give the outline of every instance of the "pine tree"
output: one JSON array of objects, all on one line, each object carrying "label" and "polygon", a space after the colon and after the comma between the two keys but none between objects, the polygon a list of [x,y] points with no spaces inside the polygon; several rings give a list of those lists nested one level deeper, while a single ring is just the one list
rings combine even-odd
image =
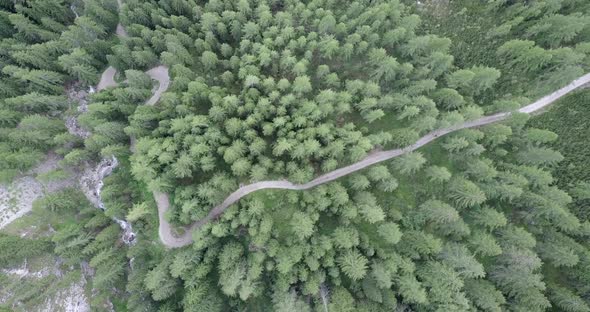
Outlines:
[{"label": "pine tree", "polygon": [[426,160],[420,152],[412,152],[399,157],[394,160],[394,168],[403,174],[408,175],[413,174],[420,170],[426,162]]},{"label": "pine tree", "polygon": [[451,176],[451,174],[447,168],[445,167],[435,166],[431,166],[427,168],[426,167],[425,173],[428,178],[431,181],[429,182],[442,183],[450,180]]},{"label": "pine tree", "polygon": [[334,245],[339,248],[345,249],[349,249],[358,245],[360,241],[359,240],[359,236],[357,230],[353,228],[349,227],[345,228],[346,227],[337,227],[332,234]]},{"label": "pine tree", "polygon": [[146,274],[144,282],[147,289],[151,291],[152,298],[157,301],[159,301],[168,298],[174,294],[178,285],[177,280],[171,277],[168,268],[168,261],[163,261],[157,266],[151,270]]},{"label": "pine tree", "polygon": [[552,284],[549,284],[549,297],[552,303],[564,311],[573,312],[585,312],[590,311],[590,307],[583,299],[567,288]]},{"label": "pine tree", "polygon": [[299,239],[303,240],[310,237],[314,231],[314,222],[310,219],[308,215],[302,212],[295,212],[292,217],[291,222],[291,226],[295,234]]},{"label": "pine tree", "polygon": [[355,249],[345,251],[338,259],[339,266],[346,276],[355,281],[362,279],[366,275],[368,260]]},{"label": "pine tree", "polygon": [[500,291],[495,288],[493,284],[486,280],[482,279],[466,279],[464,289],[467,296],[477,307],[485,311],[496,312],[502,311],[503,305],[507,302]]},{"label": "pine tree", "polygon": [[450,181],[448,192],[449,190],[448,196],[459,206],[464,208],[466,207],[470,207],[482,204],[486,199],[485,193],[476,185],[470,181],[460,177],[457,177]]}]

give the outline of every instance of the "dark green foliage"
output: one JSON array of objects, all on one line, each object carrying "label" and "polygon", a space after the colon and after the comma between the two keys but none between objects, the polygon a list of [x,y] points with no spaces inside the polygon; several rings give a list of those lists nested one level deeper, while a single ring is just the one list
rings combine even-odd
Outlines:
[{"label": "dark green foliage", "polygon": [[[523,113],[504,123],[453,133],[423,148],[341,179],[303,191],[259,191],[247,196],[193,232],[194,244],[181,249],[165,250],[157,243],[157,215],[149,189],[169,192],[173,206],[165,217],[172,223],[188,224],[202,218],[240,185],[255,181],[285,179],[298,184],[358,160],[377,149],[410,146],[426,132],[477,118],[486,112],[514,110],[540,94],[582,74],[589,64],[587,5],[584,1],[453,1],[449,9],[456,14],[421,17],[412,13],[414,1],[355,1],[344,4],[331,1],[194,1],[190,0],[126,1],[120,15],[129,37],[108,41],[118,20],[114,0],[74,2],[78,18],[61,1],[37,0],[29,4],[0,3],[0,64],[0,174],[10,177],[38,162],[45,150],[64,145],[65,164],[81,164],[88,159],[114,155],[121,161],[118,169],[106,179],[102,194],[107,214],[88,207],[79,194],[68,189],[40,200],[37,205],[54,212],[75,214],[76,222],[59,223],[48,244],[69,266],[85,261],[97,271],[91,282],[97,293],[92,304],[98,307],[109,297],[123,297],[129,311],[390,311],[398,309],[421,311],[541,311],[545,310],[588,311],[589,257],[587,238],[590,232],[583,206],[590,199],[585,171],[585,95],[577,95],[573,114],[574,134],[562,131],[564,120],[529,120]],[[80,122],[93,135],[69,144],[58,114],[69,106],[62,93],[63,84],[73,79],[92,86],[106,60],[119,70],[121,85],[95,94]],[[170,68],[171,86],[154,107],[141,105],[151,96],[154,82],[142,71],[160,62]],[[139,236],[137,245],[126,247],[120,241],[120,228],[106,217],[130,217]],[[138,138],[132,155],[128,150],[129,137]]]},{"label": "dark green foliage", "polygon": [[[171,192],[175,205],[169,219],[185,223],[202,218],[241,183],[279,177],[299,184],[365,156],[373,148],[412,145],[424,132],[473,119],[484,113],[476,104],[491,103],[486,112],[512,110],[530,101],[522,97],[550,89],[580,74],[586,60],[584,47],[576,48],[581,19],[556,16],[538,23],[563,26],[537,27],[537,15],[528,22],[529,32],[517,22],[502,34],[492,18],[465,22],[466,16],[457,17],[467,28],[476,23],[477,50],[466,46],[473,37],[449,39],[420,32],[420,19],[399,3],[351,3],[347,9],[323,2],[273,4],[219,1],[197,4],[187,1],[131,2],[121,16],[131,37],[114,46],[110,62],[119,69],[146,69],[159,60],[169,66],[173,79],[170,89],[155,107],[135,107],[149,96],[149,80],[136,71],[126,71],[130,84],[96,95],[83,122],[96,133],[85,143],[94,154],[126,143],[117,128],[139,138],[130,164],[133,175],[153,188]],[[161,303],[161,310],[174,309],[176,297],[182,297],[185,306],[214,311],[224,308],[219,298],[236,307],[259,307],[259,302],[272,302],[272,309],[284,311],[328,308],[343,311],[378,311],[404,304],[415,310],[502,310],[513,306],[517,310],[544,310],[553,301],[544,282],[547,270],[576,270],[584,261],[576,234],[582,231],[580,221],[566,209],[570,198],[554,186],[548,170],[559,165],[560,153],[549,148],[556,135],[526,126],[526,118],[516,118],[510,123],[463,131],[445,138],[442,144],[400,157],[387,166],[376,166],[349,178],[300,193],[290,192],[254,194],[230,208],[218,219],[197,230],[193,247],[155,261],[134,277],[133,288],[147,290],[151,298]],[[500,14],[499,24],[511,18],[502,5],[490,2],[484,14]],[[576,37],[559,36],[557,29],[572,29]],[[139,296],[133,298],[133,306],[141,306]]]},{"label": "dark green foliage", "polygon": [[82,210],[89,208],[89,204],[86,199],[83,193],[73,188],[68,188],[49,194],[34,203],[38,208],[49,210],[53,212],[66,213],[73,213],[77,211]]},{"label": "dark green foliage", "polygon": [[0,257],[0,267],[7,267],[19,265],[26,259],[41,255],[52,250],[53,245],[48,239],[26,239],[11,235],[0,233],[0,250],[2,250]]},{"label": "dark green foliage", "polygon": [[[2,130],[0,137],[0,145],[8,144],[8,148],[1,147],[3,156],[0,162],[0,175],[9,179],[35,164],[31,157],[39,158],[37,154],[62,144],[53,141],[54,137],[65,133],[65,128],[59,114],[70,106],[64,94],[64,84],[70,80],[79,80],[84,84],[92,85],[98,81],[98,71],[104,64],[104,52],[97,47],[106,40],[105,23],[112,29],[117,18],[105,7],[99,10],[98,6],[108,3],[111,11],[115,10],[114,1],[84,1],[88,12],[81,12],[82,3],[73,4],[69,1],[35,0],[32,1],[8,3],[0,8],[0,96],[0,126]],[[71,7],[78,6],[80,17],[76,19]],[[29,155],[21,157],[24,152]],[[98,58],[94,53],[101,54]]]},{"label": "dark green foliage", "polygon": [[[554,167],[552,171],[560,188],[567,190],[572,190],[581,182],[590,182],[590,170],[587,165],[588,159],[590,152],[586,139],[590,136],[590,125],[588,121],[590,117],[590,110],[587,109],[590,102],[590,91],[584,90],[560,100],[555,106],[546,113],[537,117],[532,120],[532,124],[536,127],[542,127],[550,130],[554,132],[559,136],[558,140],[554,141],[551,145],[562,154],[564,158],[559,166]],[[584,220],[588,220],[590,216],[588,214],[590,207],[590,201],[580,192],[571,192],[574,200],[571,206],[572,210],[580,217]]]}]

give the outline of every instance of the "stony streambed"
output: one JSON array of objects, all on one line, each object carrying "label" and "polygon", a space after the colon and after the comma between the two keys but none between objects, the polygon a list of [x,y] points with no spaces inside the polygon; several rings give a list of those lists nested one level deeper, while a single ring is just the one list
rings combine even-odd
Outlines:
[{"label": "stony streambed", "polygon": [[[104,183],[104,179],[112,173],[119,163],[115,156],[103,159],[95,166],[87,163],[80,180],[81,189],[89,201],[96,207],[104,211],[105,207],[100,194]],[[81,90],[77,90],[76,86],[71,86],[67,91],[68,96],[71,101],[78,104],[77,109],[79,113],[83,113],[87,111],[88,101],[87,96],[95,91],[91,88],[89,91]],[[128,245],[133,245],[136,241],[136,235],[133,231],[131,224],[127,221],[112,217],[113,220],[120,226],[123,231],[122,240]],[[80,126],[76,117],[72,116],[67,118],[66,123],[66,127],[70,133],[84,139],[88,138],[92,134]]]}]

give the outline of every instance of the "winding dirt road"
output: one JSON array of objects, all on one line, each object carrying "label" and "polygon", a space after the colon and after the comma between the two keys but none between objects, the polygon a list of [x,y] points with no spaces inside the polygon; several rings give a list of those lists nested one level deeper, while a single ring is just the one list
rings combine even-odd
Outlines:
[{"label": "winding dirt road", "polygon": [[[324,174],[305,184],[294,184],[286,180],[262,181],[243,186],[232,193],[220,204],[213,208],[206,217],[194,223],[188,227],[183,235],[177,237],[173,234],[171,225],[167,222],[164,216],[170,205],[167,194],[154,191],[154,196],[157,203],[160,223],[159,230],[159,235],[163,244],[170,248],[176,248],[186,246],[192,242],[192,231],[220,215],[230,206],[243,197],[253,192],[264,189],[306,190],[331,181],[366,168],[374,164],[400,156],[415,150],[446,134],[463,129],[483,126],[503,120],[510,116],[510,112],[503,112],[470,121],[451,127],[433,131],[423,136],[415,143],[404,148],[373,153],[355,163]],[[558,99],[578,88],[590,82],[590,74],[586,74],[560,89],[518,110],[518,112],[530,114],[538,111],[553,103]]]},{"label": "winding dirt road", "polygon": [[[305,184],[295,184],[286,180],[262,181],[242,186],[228,196],[223,202],[212,209],[206,217],[187,227],[183,235],[176,236],[170,223],[166,220],[165,215],[170,207],[170,200],[166,193],[154,191],[153,194],[158,208],[159,224],[159,236],[162,243],[169,248],[183,247],[192,243],[192,232],[221,214],[231,205],[250,193],[264,189],[306,190],[325,183],[332,181],[370,166],[405,154],[415,150],[446,134],[462,129],[478,127],[504,120],[510,116],[510,111],[483,117],[447,128],[439,129],[426,134],[413,144],[404,148],[372,153],[360,161],[324,174]],[[566,86],[518,110],[518,112],[530,114],[538,111],[550,105],[560,98],[586,84],[590,83],[590,73],[576,79]],[[146,105],[154,105],[168,88],[170,83],[170,79],[167,67],[161,65],[153,68],[146,72],[151,78],[158,81],[159,85],[150,99],[146,101]],[[98,91],[109,87],[118,85],[114,79],[117,70],[109,66],[102,75],[97,87]],[[127,32],[119,23],[116,34],[121,37],[128,37]],[[117,0],[120,8],[122,0]]]},{"label": "winding dirt road", "polygon": [[[165,92],[168,88],[170,83],[170,79],[167,66],[160,65],[153,68],[145,72],[152,79],[158,81],[158,88],[154,92],[151,98],[146,101],[146,105],[154,105],[158,101],[164,91]],[[118,71],[110,65],[102,74],[96,89],[98,91],[111,87],[115,87],[119,85],[114,78]],[[124,27],[119,23],[116,27],[116,35],[120,38],[128,38],[129,36]],[[117,0],[119,10],[123,5],[121,0]]]}]

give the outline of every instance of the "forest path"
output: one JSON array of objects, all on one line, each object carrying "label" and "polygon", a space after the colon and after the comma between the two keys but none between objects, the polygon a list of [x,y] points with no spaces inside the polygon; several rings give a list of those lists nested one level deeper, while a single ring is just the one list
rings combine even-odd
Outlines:
[{"label": "forest path", "polygon": [[[168,88],[170,83],[170,79],[167,66],[159,65],[145,72],[152,79],[158,81],[159,85],[157,89],[154,92],[151,98],[146,101],[146,105],[154,105],[158,101],[164,91],[165,92]],[[99,91],[111,87],[115,87],[119,85],[115,80],[115,76],[118,72],[114,67],[110,66],[101,74],[101,78],[95,90]],[[119,23],[116,27],[116,35],[121,38],[128,38],[129,36],[124,27]],[[121,8],[122,4],[121,0],[117,0],[119,9]]]},{"label": "forest path", "polygon": [[[168,88],[170,84],[169,68],[163,65],[159,65],[144,72],[152,79],[158,81],[158,86],[153,91],[153,95],[144,103],[147,105],[153,105],[158,102],[161,96]],[[109,65],[101,75],[100,80],[96,88],[97,92],[105,89],[109,87],[115,87],[119,85],[115,80],[115,75],[117,74],[117,70],[113,67]],[[116,27],[116,35],[121,39],[129,37],[129,36],[122,24],[118,23]],[[170,224],[164,220],[163,211],[160,215],[160,233],[162,232],[162,228],[167,229],[169,234],[172,233],[170,229]],[[130,145],[130,149],[133,153],[135,149],[135,138],[131,136]],[[131,228],[130,223],[117,219],[117,221],[120,225],[125,224],[129,225],[129,231]],[[166,205],[160,202],[158,202],[159,211],[163,209],[162,207],[166,207],[164,211],[168,209]],[[122,0],[116,0],[120,11],[122,4]],[[173,235],[169,235],[167,238],[168,241],[173,242]],[[106,175],[102,175],[100,178],[100,184]],[[157,194],[155,191],[154,194],[157,200]],[[160,237],[165,237],[165,235],[160,234]],[[116,162],[116,157],[112,159]],[[100,195],[98,195],[99,200],[100,202]]]},{"label": "forest path", "polygon": [[[306,190],[361,170],[370,166],[408,153],[417,149],[446,134],[463,129],[482,126],[504,120],[510,116],[511,112],[503,112],[492,115],[486,116],[454,126],[433,131],[425,135],[412,145],[403,148],[371,153],[363,159],[355,163],[332,171],[322,175],[305,184],[295,184],[285,180],[262,181],[242,186],[228,196],[223,202],[212,209],[206,217],[187,227],[183,235],[177,237],[173,234],[171,225],[167,222],[164,216],[170,205],[168,195],[164,193],[154,192],[154,196],[158,207],[160,225],[159,230],[159,235],[163,244],[170,248],[174,248],[186,246],[192,242],[192,231],[222,214],[229,207],[243,197],[253,192],[264,189]],[[518,110],[518,112],[530,114],[538,111],[550,105],[560,98],[586,84],[590,83],[590,73],[576,79],[566,86]]]},{"label": "forest path", "polygon": [[[159,224],[159,236],[162,243],[169,248],[183,247],[192,243],[192,232],[221,214],[230,206],[243,197],[253,192],[264,189],[306,190],[358,171],[370,166],[408,153],[417,149],[446,134],[463,129],[482,126],[504,120],[510,116],[512,112],[502,112],[446,128],[435,130],[425,135],[412,145],[402,148],[372,153],[356,163],[337,169],[322,175],[305,184],[295,184],[286,180],[262,181],[242,186],[232,193],[220,204],[211,209],[207,216],[187,227],[182,235],[176,236],[170,223],[166,220],[165,215],[170,207],[169,196],[165,193],[154,191],[153,194],[158,208]],[[564,87],[518,110],[518,112],[530,114],[538,111],[550,105],[560,98],[586,84],[590,83],[590,73],[580,77]],[[146,72],[151,78],[158,81],[159,85],[150,99],[146,101],[146,105],[154,105],[169,86],[170,80],[167,67],[161,65],[153,68]],[[119,85],[114,79],[117,70],[109,66],[102,75],[96,91]],[[124,38],[129,36],[122,25],[117,24],[117,35]],[[122,0],[117,0],[120,9]]]}]

